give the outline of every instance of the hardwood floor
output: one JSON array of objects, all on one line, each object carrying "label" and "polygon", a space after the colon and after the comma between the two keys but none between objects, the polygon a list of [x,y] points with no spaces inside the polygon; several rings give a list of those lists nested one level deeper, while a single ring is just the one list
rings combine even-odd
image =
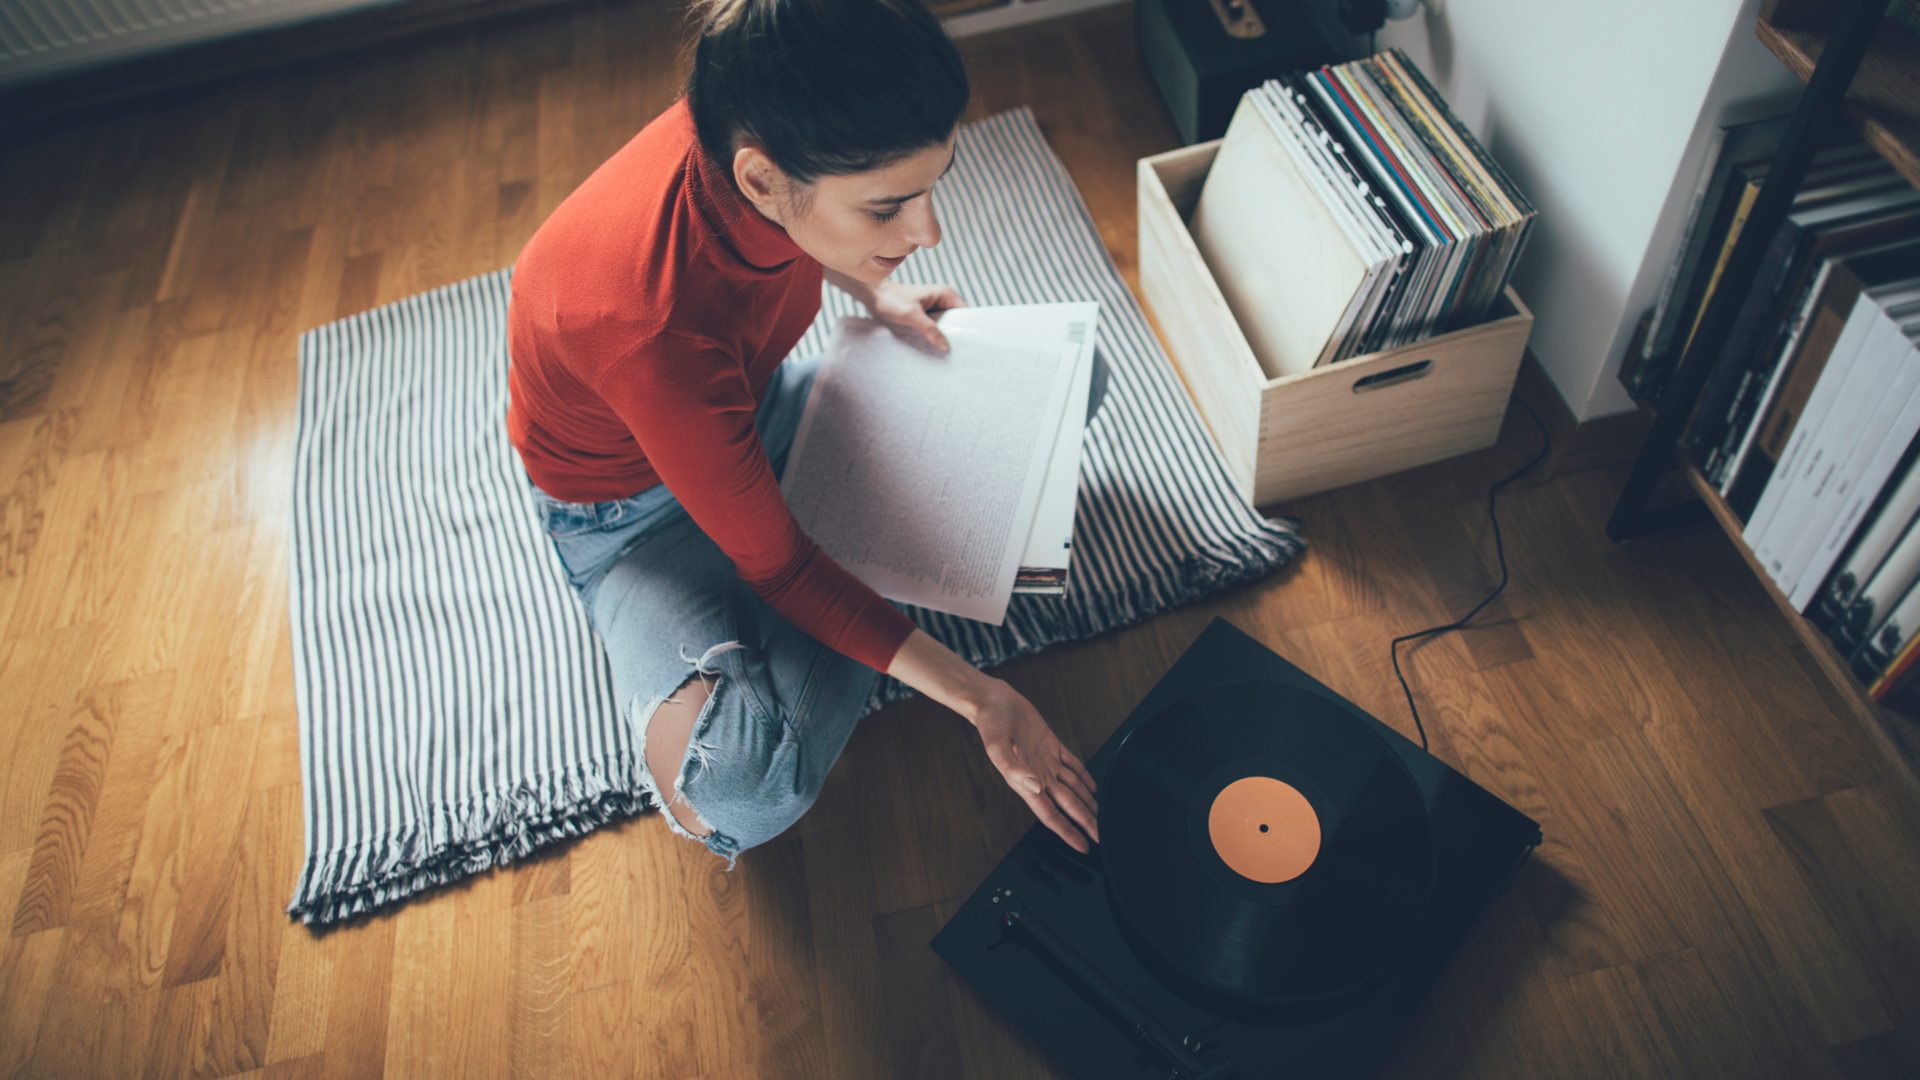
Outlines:
[{"label": "hardwood floor", "polygon": [[[303,851],[285,553],[298,332],[337,317],[508,264],[538,223],[593,167],[675,97],[683,25],[676,9],[644,2],[592,5],[444,35],[80,122],[0,150],[0,910],[0,1076],[865,1078],[1054,1077],[1048,1062],[926,950],[930,936],[1029,821],[960,720],[919,702],[864,723],[807,819],[731,872],[646,815],[324,935],[283,916]],[[1393,1077],[1911,1077],[1920,1074],[1920,800],[1810,678],[1811,662],[1722,536],[1707,530],[1618,548],[1603,536],[1618,477],[1591,471],[1515,489],[1500,500],[1514,582],[1476,630],[1416,646],[1406,660],[1437,753],[1542,822],[1547,844],[1509,893],[1490,906],[1430,996],[1388,1070]],[[1497,577],[1485,517],[1485,485],[1533,451],[1533,425],[1516,412],[1495,450],[1291,504],[1313,545],[1286,573],[1140,627],[1017,663],[1008,672],[1083,754],[1097,746],[1209,619],[1223,615],[1397,728],[1412,728],[1389,667],[1388,638],[1462,614]],[[966,42],[981,114],[1029,103],[1081,188],[1121,269],[1134,279],[1134,160],[1177,142],[1137,58],[1125,6]]]}]

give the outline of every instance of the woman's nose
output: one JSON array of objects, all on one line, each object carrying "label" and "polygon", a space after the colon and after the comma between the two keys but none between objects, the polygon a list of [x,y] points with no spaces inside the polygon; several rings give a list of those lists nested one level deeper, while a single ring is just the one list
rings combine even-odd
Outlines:
[{"label": "woman's nose", "polygon": [[908,218],[907,226],[901,234],[901,238],[920,247],[927,248],[935,247],[943,236],[934,210],[932,195],[930,191],[923,199],[914,200],[906,210]]}]

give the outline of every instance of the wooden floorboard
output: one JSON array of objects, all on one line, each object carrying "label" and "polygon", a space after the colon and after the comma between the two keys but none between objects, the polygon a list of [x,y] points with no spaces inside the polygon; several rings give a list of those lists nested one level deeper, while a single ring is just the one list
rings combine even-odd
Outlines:
[{"label": "wooden floorboard", "polygon": [[[550,210],[678,92],[686,22],[678,5],[644,1],[584,5],[435,35],[89,118],[0,147],[0,926],[0,1077],[210,1077],[1052,1078],[1060,1075],[1015,1028],[927,950],[928,939],[1031,820],[958,718],[922,701],[887,709],[857,731],[809,816],[731,871],[645,815],[322,935],[283,915],[304,844],[284,564],[300,331],[509,263]],[[1602,532],[1621,477],[1605,469],[1519,482],[1499,499],[1512,584],[1475,629],[1401,650],[1435,752],[1542,823],[1547,842],[1511,891],[1491,904],[1415,1018],[1386,1073],[1396,1077],[1915,1077],[1920,1064],[1920,803],[1859,731],[1723,535],[1707,529],[1617,547]],[[1096,748],[1210,619],[1224,616],[1408,735],[1415,731],[1387,656],[1387,638],[1462,615],[1498,577],[1485,488],[1532,456],[1540,436],[1517,409],[1492,450],[1274,508],[1302,519],[1312,547],[1285,572],[1131,629],[1016,662],[1006,672],[1082,753]],[[1178,142],[1137,56],[1128,6],[964,41],[980,115],[1028,104],[1078,184],[1120,272],[1137,285],[1133,163]]]}]

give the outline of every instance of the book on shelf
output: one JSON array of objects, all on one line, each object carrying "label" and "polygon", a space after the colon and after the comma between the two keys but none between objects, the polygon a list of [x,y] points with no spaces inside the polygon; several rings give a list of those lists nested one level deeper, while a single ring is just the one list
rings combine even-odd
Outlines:
[{"label": "book on shelf", "polygon": [[[1863,646],[1851,659],[1854,674],[1865,683],[1869,697],[1907,716],[1920,715],[1920,630],[1911,629],[1920,619],[1920,588],[1909,589],[1908,596],[1914,598],[1914,611],[1898,610],[1887,622],[1883,635]],[[1905,637],[1897,650],[1888,656],[1890,642],[1905,632]],[[1901,608],[1907,608],[1907,600],[1902,599]]]},{"label": "book on shelf", "polygon": [[1897,541],[1857,591],[1844,613],[1825,628],[1828,637],[1843,655],[1851,656],[1859,650],[1887,619],[1895,607],[1910,591],[1915,580],[1920,578],[1920,530],[1909,520]]},{"label": "book on shelf", "polygon": [[[1773,357],[1764,388],[1754,395],[1751,410],[1743,404],[1727,436],[1727,445],[1733,446],[1713,480],[1731,507],[1738,489],[1744,501],[1736,512],[1743,520],[1753,504],[1744,497],[1751,488],[1741,489],[1742,478],[1751,476],[1755,469],[1770,470],[1773,458],[1764,450],[1767,443],[1762,434],[1778,423],[1790,423],[1806,393],[1805,377],[1815,375],[1823,358],[1806,357],[1807,365],[1802,366],[1803,346],[1809,342],[1809,330],[1814,330],[1834,267],[1833,260],[1823,260],[1812,281],[1808,283],[1779,336],[1783,339],[1770,347]],[[1796,395],[1795,403],[1782,412],[1782,400],[1790,391]],[[1820,347],[1831,346],[1831,335],[1822,335]],[[1796,374],[1801,375],[1801,382],[1791,381]]]},{"label": "book on shelf", "polygon": [[[1707,237],[1711,227],[1710,195],[1725,191],[1725,178],[1732,170],[1719,167],[1724,152],[1730,157],[1740,144],[1729,145],[1733,127],[1720,127],[1712,131],[1679,244],[1679,254],[1669,265],[1654,306],[1647,317],[1647,329],[1641,340],[1641,348],[1628,389],[1635,399],[1653,399],[1664,386],[1664,355],[1673,347],[1675,315],[1682,302],[1678,292],[1691,278],[1707,245]],[[1786,116],[1759,122],[1773,129],[1775,144],[1786,125]],[[1740,125],[1747,129],[1756,125]]]},{"label": "book on shelf", "polygon": [[[1913,329],[1888,319],[1862,349],[1884,355],[1875,384],[1871,384],[1853,414],[1856,419],[1835,431],[1827,442],[1826,464],[1798,514],[1803,520],[1797,540],[1781,548],[1784,568],[1781,585],[1798,611],[1810,605],[1821,583],[1863,515],[1868,502],[1876,496],[1920,428],[1920,351],[1912,342]],[[1908,314],[1920,314],[1920,303],[1914,303]]]},{"label": "book on shelf", "polygon": [[1865,313],[1867,325],[1858,340],[1857,354],[1819,423],[1809,430],[1804,450],[1784,475],[1775,473],[1781,496],[1770,523],[1755,544],[1756,555],[1784,594],[1797,595],[1815,545],[1876,452],[1920,380],[1920,364],[1913,363],[1914,348],[1898,319],[1920,308],[1920,288],[1906,282],[1869,289],[1856,304],[1856,311]]},{"label": "book on shelf", "polygon": [[1920,589],[1909,587],[1896,601],[1887,615],[1848,656],[1849,665],[1855,677],[1868,688],[1869,695],[1879,700],[1891,686],[1881,678],[1892,671],[1903,656],[1911,663],[1914,640],[1920,627]]},{"label": "book on shelf", "polygon": [[1812,624],[1837,642],[1848,639],[1856,643],[1864,638],[1875,613],[1872,602],[1861,602],[1864,587],[1888,558],[1920,512],[1920,469],[1914,468],[1914,459],[1920,455],[1920,439],[1909,446],[1894,478],[1881,493],[1863,523],[1857,527],[1848,547],[1804,612]]},{"label": "book on shelf", "polygon": [[1920,716],[1920,664],[1907,669],[1902,677],[1884,689],[1879,701],[1889,709],[1906,716]]},{"label": "book on shelf", "polygon": [[[1731,251],[1769,165],[1791,118],[1780,116],[1720,128],[1714,134],[1689,211],[1678,254],[1669,269],[1653,312],[1629,389],[1635,399],[1657,401],[1671,373],[1680,360]],[[1810,168],[1810,176],[1837,165],[1857,164],[1875,157],[1867,146],[1849,133],[1817,153]]]},{"label": "book on shelf", "polygon": [[[1752,286],[1743,299],[1732,328],[1720,352],[1690,428],[1687,441],[1711,483],[1724,484],[1749,421],[1754,417],[1778,363],[1781,339],[1790,335],[1792,318],[1805,285],[1822,255],[1842,248],[1868,244],[1914,232],[1920,224],[1920,193],[1883,163],[1869,176],[1854,179],[1869,186],[1839,185],[1824,189],[1804,189],[1763,255]],[[1844,192],[1824,198],[1823,192]]]},{"label": "book on shelf", "polygon": [[1920,378],[1920,363],[1912,363],[1914,345],[1894,316],[1906,307],[1913,282],[1900,281],[1868,287],[1860,293],[1785,449],[1742,535],[1758,561],[1782,592],[1792,595],[1840,501],[1879,451]]},{"label": "book on shelf", "polygon": [[1881,284],[1920,273],[1920,238],[1911,237],[1835,253],[1823,261],[1782,332],[1772,373],[1744,434],[1719,484],[1731,511],[1751,526],[1761,494],[1766,489],[1787,446],[1811,404],[1813,392],[1825,372],[1858,297],[1868,284]]},{"label": "book on shelf", "polygon": [[1391,49],[1371,58],[1269,81],[1245,94],[1208,174],[1192,218],[1194,240],[1268,378],[1279,378],[1482,322],[1504,290],[1531,231],[1535,211],[1403,53]]}]

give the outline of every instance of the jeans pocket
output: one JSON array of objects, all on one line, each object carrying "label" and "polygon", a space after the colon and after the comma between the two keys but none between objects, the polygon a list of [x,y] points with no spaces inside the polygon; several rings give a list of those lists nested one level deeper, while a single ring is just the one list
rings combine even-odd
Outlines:
[{"label": "jeans pocket", "polygon": [[542,528],[555,539],[565,539],[580,536],[601,530],[603,526],[595,505],[564,502],[537,490],[534,495]]}]

